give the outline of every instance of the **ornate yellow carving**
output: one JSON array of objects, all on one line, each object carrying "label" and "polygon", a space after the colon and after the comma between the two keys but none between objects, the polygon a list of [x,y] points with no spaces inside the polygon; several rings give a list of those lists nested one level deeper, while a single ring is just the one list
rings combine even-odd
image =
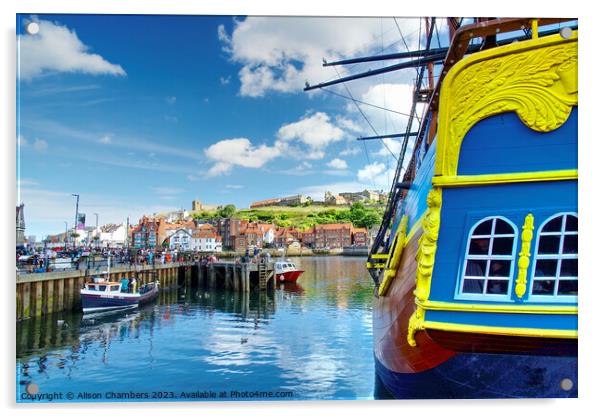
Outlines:
[{"label": "ornate yellow carving", "polygon": [[458,160],[463,138],[472,126],[482,119],[505,112],[516,112],[521,121],[531,129],[541,132],[546,132],[559,128],[568,118],[573,106],[577,105],[577,31],[567,41],[556,35],[516,43],[480,52],[462,60],[456,64],[445,78],[441,94],[435,175],[456,176]]},{"label": "ornate yellow carving", "polygon": [[423,233],[418,242],[419,246],[416,256],[417,265],[416,284],[416,288],[414,293],[419,301],[427,301],[430,291],[430,285],[435,259],[435,254],[437,247],[437,243],[440,224],[440,213],[442,201],[442,188],[433,188],[429,193],[427,197],[427,203],[428,209],[422,224],[423,229]]},{"label": "ornate yellow carving", "polygon": [[531,242],[533,237],[534,221],[534,216],[530,212],[525,218],[524,225],[523,223],[521,237],[522,243],[521,250],[519,254],[518,267],[518,272],[515,288],[515,292],[518,298],[522,298],[526,291],[527,276],[527,272],[530,262],[530,254]]},{"label": "ornate yellow carving", "polygon": [[420,305],[420,303],[427,301],[430,293],[431,281],[435,258],[440,222],[440,214],[442,202],[442,188],[433,188],[429,193],[427,197],[427,204],[428,208],[422,224],[423,229],[423,233],[419,240],[419,247],[416,256],[417,266],[415,295],[417,302],[417,307],[414,313],[409,320],[407,340],[410,346],[416,346],[415,335],[416,331],[424,329],[424,310]]},{"label": "ornate yellow carving", "polygon": [[401,219],[399,227],[392,242],[382,282],[379,288],[379,296],[384,296],[386,293],[393,279],[395,278],[403,250],[408,222],[408,218],[405,214]]},{"label": "ornate yellow carving", "polygon": [[417,346],[415,339],[415,333],[420,330],[424,330],[424,309],[418,307],[414,313],[410,318],[408,327],[408,331],[407,340],[409,345],[413,347]]}]

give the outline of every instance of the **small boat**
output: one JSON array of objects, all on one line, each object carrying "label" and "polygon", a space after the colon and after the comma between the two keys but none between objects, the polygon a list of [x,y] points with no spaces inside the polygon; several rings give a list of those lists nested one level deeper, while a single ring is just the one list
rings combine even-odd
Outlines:
[{"label": "small boat", "polygon": [[159,288],[159,281],[151,282],[141,286],[136,292],[131,292],[123,291],[121,283],[117,282],[103,281],[86,282],[80,292],[81,301],[84,313],[96,312],[109,310],[134,308],[144,303],[150,302],[156,298]]},{"label": "small boat", "polygon": [[285,261],[279,261],[275,262],[274,266],[276,277],[277,282],[296,282],[299,277],[304,271],[299,269],[296,264],[289,260]]}]

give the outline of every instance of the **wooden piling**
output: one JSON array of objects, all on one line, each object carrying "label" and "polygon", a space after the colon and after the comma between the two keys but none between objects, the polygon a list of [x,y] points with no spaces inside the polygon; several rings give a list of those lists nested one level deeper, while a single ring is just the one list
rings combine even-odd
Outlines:
[{"label": "wooden piling", "polygon": [[[273,278],[273,265],[237,264],[230,262],[219,262],[208,265],[201,265],[198,261],[186,263],[177,263],[165,265],[124,266],[112,268],[108,280],[117,282],[124,278],[137,277],[139,285],[158,279],[162,288],[177,287],[180,283],[179,278],[184,278],[183,283],[187,286],[196,285],[211,288],[222,287],[222,279],[224,288],[247,293],[251,291],[251,273],[265,274],[264,279],[259,281],[259,289],[266,289]],[[20,320],[63,311],[77,310],[81,308],[80,291],[82,285],[90,279],[94,272],[90,270],[78,270],[74,271],[56,271],[48,273],[41,273],[17,275],[16,289],[16,317]]]},{"label": "wooden piling", "polygon": [[214,289],[216,286],[216,273],[215,268],[213,264],[210,264],[208,268],[209,270],[209,288]]}]

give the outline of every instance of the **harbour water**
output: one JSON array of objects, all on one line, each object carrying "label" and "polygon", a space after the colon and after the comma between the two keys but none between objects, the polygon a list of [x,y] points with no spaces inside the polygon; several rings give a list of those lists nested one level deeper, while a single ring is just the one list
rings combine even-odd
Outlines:
[{"label": "harbour water", "polygon": [[137,310],[89,318],[79,313],[59,314],[17,322],[17,402],[33,401],[26,388],[35,384],[39,389],[34,401],[84,401],[247,400],[371,399],[374,393],[374,373],[371,314],[372,283],[366,271],[364,257],[306,257],[293,260],[305,271],[296,285],[279,285],[275,291],[250,294],[180,288],[162,292],[156,302]]}]

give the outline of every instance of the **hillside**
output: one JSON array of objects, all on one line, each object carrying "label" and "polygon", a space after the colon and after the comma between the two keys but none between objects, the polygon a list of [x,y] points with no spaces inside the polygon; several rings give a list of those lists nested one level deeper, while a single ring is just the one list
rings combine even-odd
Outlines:
[{"label": "hillside", "polygon": [[252,221],[273,222],[282,227],[292,226],[304,230],[316,224],[352,222],[355,227],[371,227],[381,223],[384,208],[368,208],[359,203],[356,203],[350,207],[316,206],[318,205],[293,207],[278,206],[236,210],[233,206],[227,206],[220,210],[194,213],[193,217],[200,220],[207,220],[222,217],[232,217]]}]

